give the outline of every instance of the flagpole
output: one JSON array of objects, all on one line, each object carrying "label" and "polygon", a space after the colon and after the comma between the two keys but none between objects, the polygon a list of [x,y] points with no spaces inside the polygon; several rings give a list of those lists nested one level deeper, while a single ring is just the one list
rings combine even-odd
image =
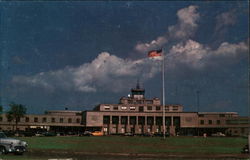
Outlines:
[{"label": "flagpole", "polygon": [[162,49],[162,59],[163,57],[162,64],[162,95],[163,109],[163,136],[164,140],[166,138],[165,134],[166,132],[165,117],[165,62],[164,64],[165,59],[164,55],[164,51]]}]

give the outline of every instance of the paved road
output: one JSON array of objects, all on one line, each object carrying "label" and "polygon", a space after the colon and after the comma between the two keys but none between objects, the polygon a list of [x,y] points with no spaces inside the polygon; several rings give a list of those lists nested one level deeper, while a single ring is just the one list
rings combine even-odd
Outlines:
[{"label": "paved road", "polygon": [[[104,153],[94,152],[96,153],[90,152],[83,152],[65,151],[49,150],[49,153],[48,150],[32,150],[27,153],[27,155],[34,157],[40,156],[53,157],[51,158],[55,157],[64,158],[62,157],[69,158],[67,157],[75,158],[74,160],[88,159],[99,160],[103,159],[108,160],[118,159],[121,160],[140,159],[140,160],[147,159],[198,159],[248,159],[250,160],[250,155],[246,154],[198,154],[161,154],[163,153],[155,154],[145,154],[125,153]],[[85,158],[88,157],[90,158]]]}]

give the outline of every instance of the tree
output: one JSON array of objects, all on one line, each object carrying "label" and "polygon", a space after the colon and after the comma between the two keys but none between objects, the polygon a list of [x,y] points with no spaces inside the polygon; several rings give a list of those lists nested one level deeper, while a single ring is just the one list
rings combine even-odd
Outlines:
[{"label": "tree", "polygon": [[0,119],[2,119],[2,116],[1,118],[2,114],[3,108],[0,104]]},{"label": "tree", "polygon": [[13,121],[14,120],[16,128],[17,131],[18,122],[20,121],[20,118],[24,117],[26,113],[26,109],[25,105],[12,103],[8,106],[10,106],[10,110],[7,112],[6,116],[9,121]]},{"label": "tree", "polygon": [[0,115],[2,112],[3,108],[0,104]]}]

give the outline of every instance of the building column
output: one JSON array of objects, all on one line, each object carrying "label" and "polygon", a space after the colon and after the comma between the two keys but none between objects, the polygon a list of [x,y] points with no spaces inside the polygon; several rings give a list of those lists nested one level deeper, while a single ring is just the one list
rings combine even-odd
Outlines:
[{"label": "building column", "polygon": [[110,122],[108,128],[108,134],[111,134],[112,132],[112,127],[113,129],[112,125],[113,127],[112,120],[112,116],[110,116]]},{"label": "building column", "polygon": [[147,116],[144,116],[144,125],[145,123],[143,130],[144,130],[143,133],[147,133],[148,132],[147,129],[148,128],[147,123]]},{"label": "building column", "polygon": [[171,127],[174,126],[173,117],[172,115],[171,118]]},{"label": "building column", "polygon": [[121,116],[118,116],[118,122],[117,129],[117,133],[121,133],[122,126],[121,123]]},{"label": "building column", "polygon": [[138,117],[139,116],[136,116],[136,120],[135,129],[135,133],[138,134],[139,132]]},{"label": "building column", "polygon": [[126,128],[126,132],[131,132],[130,127],[130,119],[129,121],[130,117],[131,116],[127,116],[127,121]]},{"label": "building column", "polygon": [[173,118],[173,116],[171,116],[171,120],[170,131],[170,135],[175,136],[175,128]]},{"label": "building column", "polygon": [[152,131],[154,134],[156,131],[156,118],[157,117],[153,116],[153,120]]}]

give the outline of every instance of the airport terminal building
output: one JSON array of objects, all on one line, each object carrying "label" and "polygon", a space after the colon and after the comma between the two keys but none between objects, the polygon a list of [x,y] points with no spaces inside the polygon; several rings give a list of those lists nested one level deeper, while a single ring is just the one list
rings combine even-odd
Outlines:
[{"label": "airport terminal building", "polygon": [[[131,96],[121,98],[119,104],[101,104],[97,106],[91,111],[83,111],[82,123],[86,128],[88,130],[99,130],[106,134],[122,134],[127,132],[135,134],[154,133],[159,133],[163,132],[163,106],[162,106],[159,98],[147,99],[145,97],[145,90],[137,84],[136,88],[131,89]],[[165,105],[165,122],[166,132],[173,136],[180,135],[202,135],[205,133],[209,135],[220,132],[230,135],[243,135],[248,134],[248,121],[247,117],[242,117],[240,118],[237,112],[184,112],[182,105],[175,104]]]},{"label": "airport terminal building", "polygon": [[[32,114],[27,115],[19,120],[17,130],[27,130],[29,131],[44,130],[56,132],[74,132],[95,131],[102,131],[104,135],[131,133],[135,134],[156,133],[163,133],[163,107],[159,98],[155,98],[149,99],[145,98],[145,90],[138,85],[135,88],[131,89],[131,95],[120,98],[119,104],[101,104],[97,106],[92,110],[84,111],[76,111],[64,110],[46,111],[45,114],[36,115]],[[183,111],[183,106],[178,104],[165,105],[165,122],[166,132],[172,136],[181,135],[197,135],[201,136],[205,133],[208,135],[219,132],[232,136],[247,135],[249,126],[249,119],[246,117],[240,117],[237,112],[187,112]],[[0,130],[14,130],[15,122],[8,120],[5,114],[0,115]]]}]

